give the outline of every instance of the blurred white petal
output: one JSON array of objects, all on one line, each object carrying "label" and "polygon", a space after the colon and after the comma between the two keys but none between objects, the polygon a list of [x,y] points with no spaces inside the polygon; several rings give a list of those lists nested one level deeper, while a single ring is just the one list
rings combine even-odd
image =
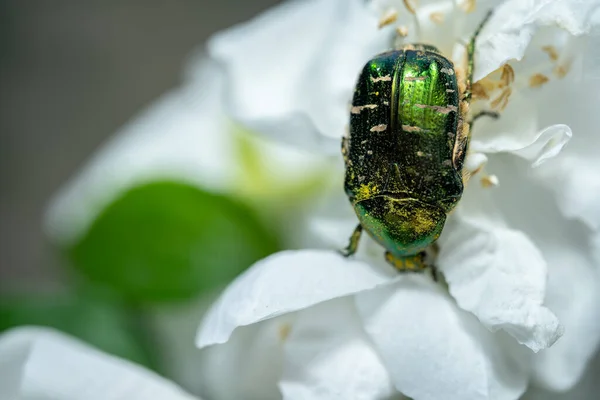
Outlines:
[{"label": "blurred white petal", "polygon": [[97,215],[120,193],[133,185],[159,179],[175,179],[207,187],[217,191],[224,190],[232,185],[235,170],[231,168],[234,163],[233,135],[225,133],[228,128],[221,110],[220,90],[222,82],[219,70],[212,62],[199,61],[195,78],[179,89],[167,94],[116,133],[113,138],[95,155],[86,167],[56,194],[49,207],[46,224],[49,236],[64,242],[74,241],[89,226]]},{"label": "blurred white petal", "polygon": [[582,379],[571,389],[565,392],[564,391],[558,392],[543,389],[532,385],[527,391],[521,400],[591,400],[596,399],[600,390],[600,380],[598,380],[598,376],[600,376],[600,355],[597,354],[596,357],[588,367]]},{"label": "blurred white petal", "polygon": [[390,46],[389,34],[383,35],[377,28],[378,16],[370,12],[367,2],[360,0],[310,0],[285,2],[249,22],[216,35],[209,43],[209,54],[221,63],[227,75],[226,101],[229,113],[237,120],[253,130],[314,151],[337,154],[339,150],[339,139],[344,133],[348,118],[348,109],[354,84],[362,65],[373,55]]},{"label": "blurred white petal", "polygon": [[578,249],[570,249],[567,247],[554,250],[547,248],[545,254],[551,261],[546,304],[557,316],[565,327],[565,334],[554,346],[536,355],[534,359],[534,378],[538,385],[553,390],[565,391],[575,385],[584,373],[593,354],[597,351],[600,340],[600,278],[599,271],[586,254]]},{"label": "blurred white petal", "polygon": [[496,8],[492,17],[477,42],[476,67],[474,81],[479,80],[510,60],[521,60],[533,36],[540,27],[554,25],[558,26],[573,35],[582,35],[590,32],[591,28],[600,21],[600,13],[597,12],[599,5],[597,1],[563,0],[552,1],[542,0],[507,0]]},{"label": "blurred white petal", "polygon": [[501,343],[502,333],[490,333],[472,316],[456,307],[452,299],[426,277],[422,276],[404,276],[400,282],[356,295],[356,302],[366,330],[378,349],[398,390],[410,397],[421,400],[453,399],[462,400],[490,399],[497,400],[518,398],[527,386],[527,358],[516,343]]},{"label": "blurred white petal", "polygon": [[378,269],[366,263],[344,257],[332,251],[304,250],[302,251],[285,251],[270,256],[255,264],[232,283],[228,287],[204,318],[197,335],[196,343],[199,348],[226,342],[236,328],[294,311],[303,309],[327,300],[370,289],[393,280],[397,275],[390,269]]},{"label": "blurred white petal", "polygon": [[568,218],[576,218],[595,231],[600,233],[600,162],[597,158],[587,157],[580,154],[567,154],[555,162],[536,171],[535,177],[541,181],[555,194],[557,202],[564,216]]},{"label": "blurred white petal", "polygon": [[160,376],[132,363],[101,352],[58,332],[42,328],[19,328],[8,332],[0,336],[0,398],[8,400],[130,400],[154,398],[168,400],[191,400],[195,398]]}]

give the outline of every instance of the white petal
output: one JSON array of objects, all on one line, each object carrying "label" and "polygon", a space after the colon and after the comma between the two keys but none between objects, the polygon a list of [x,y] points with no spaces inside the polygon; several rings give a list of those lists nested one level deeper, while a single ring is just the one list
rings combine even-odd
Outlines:
[{"label": "white petal", "polygon": [[[475,136],[471,143],[471,151],[485,153],[493,153],[508,152],[513,153],[532,162],[532,167],[537,167],[550,158],[555,157],[572,137],[571,129],[567,125],[561,124],[556,124],[548,127],[538,132],[521,127],[517,128],[513,131],[505,132],[497,132],[490,133],[487,137]],[[484,131],[485,127],[478,127],[478,130]]]},{"label": "white petal", "polygon": [[578,384],[566,392],[556,392],[542,389],[532,385],[527,391],[522,399],[523,400],[589,400],[597,398],[598,393],[600,393],[600,382],[598,378],[600,375],[600,355],[597,355],[595,360],[587,367],[585,375]]},{"label": "white petal", "polygon": [[580,154],[567,154],[549,165],[539,168],[534,176],[552,191],[563,215],[568,218],[577,218],[591,229],[600,231],[600,209],[599,205],[600,187],[600,164],[597,159]]},{"label": "white petal", "polygon": [[287,313],[303,309],[324,301],[373,288],[378,285],[392,281],[395,277],[394,271],[376,268],[363,262],[344,257],[332,251],[303,250],[305,251],[286,251],[275,254],[255,264],[229,286],[207,314],[198,332],[196,343],[199,348],[220,343],[225,343],[236,328]]},{"label": "white petal", "polygon": [[199,363],[195,373],[203,379],[197,385],[201,394],[210,399],[253,399],[260,400],[281,399],[281,394],[277,385],[282,373],[285,339],[294,323],[295,313],[282,316],[237,329],[227,343],[216,345],[200,350]]},{"label": "white petal", "polygon": [[0,336],[0,398],[10,400],[22,399],[49,400],[129,400],[154,398],[169,400],[190,400],[194,398],[169,381],[130,362],[103,353],[67,336],[51,330],[39,328],[18,328]]},{"label": "white petal", "polygon": [[236,119],[252,129],[290,143],[317,151],[337,154],[339,150],[339,138],[344,134],[348,119],[348,109],[356,78],[364,63],[373,55],[391,45],[388,34],[383,35],[377,28],[378,16],[370,12],[367,3],[361,0],[312,0],[306,1],[285,2],[247,23],[219,34],[209,42],[209,54],[221,63],[227,74],[228,87],[226,100],[230,114]]},{"label": "white petal", "polygon": [[362,399],[366,400],[387,399],[394,395],[398,395],[383,364],[373,348],[363,329],[352,298],[346,297],[330,301],[300,312],[292,327],[284,346],[285,352],[285,360],[282,381],[278,384],[285,399],[313,399],[317,400],[350,399]]},{"label": "white petal", "polygon": [[231,187],[234,176],[233,136],[229,134],[221,110],[221,99],[219,93],[222,81],[219,69],[210,62],[196,61],[196,76],[183,87],[164,96],[115,134],[114,138],[95,155],[89,164],[56,195],[49,207],[46,224],[50,236],[61,241],[73,241],[88,227],[100,211],[120,193],[131,186],[158,179],[177,179],[221,191]]},{"label": "white petal", "polygon": [[548,285],[548,294],[546,298],[546,304],[558,317],[565,328],[565,334],[554,346],[536,355],[534,359],[534,377],[538,385],[549,389],[562,391],[572,388],[584,373],[588,363],[600,344],[600,276],[594,264],[585,256],[585,252],[575,248],[565,247],[546,248],[545,254],[551,261]]},{"label": "white petal", "polygon": [[440,240],[440,254],[437,262],[449,285],[450,291],[460,307],[475,314],[482,323],[493,331],[502,329],[536,352],[552,345],[564,332],[555,315],[543,305],[546,288],[547,265],[541,253],[525,234],[505,227],[501,219],[494,217],[494,203],[488,199],[489,190],[474,187],[469,189],[456,213],[452,215]]},{"label": "white petal", "polygon": [[556,25],[574,35],[582,35],[590,32],[591,27],[600,21],[600,14],[596,13],[599,5],[598,1],[564,0],[553,1],[541,0],[508,0],[498,6],[488,24],[477,42],[476,67],[474,81],[481,79],[511,59],[521,60],[534,34],[540,27]]},{"label": "white petal", "polygon": [[600,279],[598,275],[598,261],[593,257],[594,249],[600,248],[590,241],[590,231],[578,221],[566,218],[562,215],[550,191],[541,186],[537,181],[528,178],[526,163],[515,157],[506,156],[490,158],[490,167],[499,174],[502,185],[492,191],[496,207],[500,210],[509,225],[526,233],[543,255],[548,265],[548,281],[546,289],[545,305],[557,315],[565,328],[565,335],[553,346],[535,356],[535,373],[538,383],[547,387],[564,390],[575,384],[583,372],[587,363],[597,350],[600,339]]},{"label": "white petal", "polygon": [[457,308],[451,298],[425,276],[404,276],[400,282],[356,295],[356,302],[367,332],[374,342],[392,377],[397,389],[406,395],[419,400],[484,399],[516,399],[525,389],[527,382],[527,355],[516,343],[506,340],[502,333],[490,333],[471,315]]},{"label": "white petal", "polygon": [[[600,210],[598,206],[600,199],[600,163],[597,156],[597,149],[600,144],[600,136],[597,129],[600,124],[600,115],[597,111],[598,93],[600,89],[600,80],[587,68],[583,68],[584,75],[569,73],[563,80],[549,83],[545,94],[532,99],[540,110],[539,117],[543,124],[562,122],[568,124],[574,132],[573,138],[559,157],[535,170],[532,175],[535,179],[549,189],[557,200],[561,213],[568,218],[577,218],[591,229],[598,231],[600,227]],[[597,52],[600,47],[600,41],[596,38],[590,38],[596,40],[589,40],[589,47],[583,49],[579,58],[584,66],[598,57]]]}]

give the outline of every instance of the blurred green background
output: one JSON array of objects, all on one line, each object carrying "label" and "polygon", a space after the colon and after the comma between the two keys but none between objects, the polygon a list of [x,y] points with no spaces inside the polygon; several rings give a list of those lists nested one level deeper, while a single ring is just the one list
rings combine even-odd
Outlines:
[{"label": "blurred green background", "polygon": [[182,340],[191,340],[202,310],[215,292],[250,264],[284,246],[277,234],[277,223],[264,218],[252,205],[240,198],[231,198],[177,181],[158,180],[129,188],[103,209],[85,234],[70,246],[56,246],[45,236],[42,225],[49,199],[121,125],[163,93],[180,83],[181,69],[187,55],[202,44],[214,32],[247,19],[277,2],[273,0],[234,1],[148,0],[117,2],[82,0],[12,0],[0,2],[0,175],[0,331],[22,324],[38,324],[56,327],[110,352],[148,366],[185,384],[173,371],[184,368],[159,345],[173,340],[161,336],[155,323],[164,313],[161,307],[192,309]]}]

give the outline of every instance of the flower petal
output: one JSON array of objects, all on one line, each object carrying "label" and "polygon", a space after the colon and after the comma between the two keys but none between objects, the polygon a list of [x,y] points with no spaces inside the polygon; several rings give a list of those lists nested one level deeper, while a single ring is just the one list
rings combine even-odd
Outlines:
[{"label": "flower petal", "polygon": [[277,384],[282,375],[285,339],[294,321],[296,315],[292,313],[236,329],[227,343],[214,345],[201,350],[198,358],[199,364],[195,372],[198,376],[202,376],[204,380],[196,384],[201,394],[207,398],[214,399],[251,399],[272,400],[281,399],[281,394]]},{"label": "flower petal", "polygon": [[463,199],[459,209],[449,221],[440,242],[440,253],[437,262],[449,285],[450,291],[460,307],[475,314],[482,323],[493,331],[503,329],[522,343],[536,352],[552,345],[564,332],[555,315],[543,305],[546,288],[547,265],[541,253],[525,234],[505,227],[503,221],[493,215],[494,209],[493,202],[488,198],[489,190],[471,186]]},{"label": "flower petal", "polygon": [[227,129],[223,115],[220,111],[221,103],[219,93],[222,81],[218,68],[210,61],[196,61],[194,77],[185,86],[164,96],[130,123],[123,127],[107,145],[95,155],[88,166],[56,195],[49,207],[46,224],[51,237],[68,242],[74,240],[91,224],[98,213],[120,193],[131,186],[153,179],[178,179],[220,191],[231,186],[234,176],[233,136],[225,133]]},{"label": "flower petal", "polygon": [[76,340],[52,330],[40,328],[18,328],[0,336],[0,396],[4,399],[21,399],[52,400],[56,399],[67,400],[130,400],[151,398],[177,400],[190,400],[194,398],[169,381],[132,363],[100,352]]},{"label": "flower petal", "polygon": [[286,251],[275,254],[257,263],[234,281],[225,291],[208,313],[200,327],[195,343],[200,348],[211,345],[226,342],[237,327],[248,325],[283,314],[303,309],[324,301],[373,288],[378,285],[392,281],[396,277],[392,270],[377,269],[363,262],[347,258],[330,251],[306,250],[302,251]]},{"label": "flower petal", "polygon": [[598,160],[580,153],[570,152],[554,162],[535,171],[534,177],[551,190],[555,196],[560,210],[565,217],[571,219],[576,218],[596,232],[600,232],[600,210],[598,206],[600,199],[600,164]]},{"label": "flower petal", "polygon": [[534,34],[540,27],[555,25],[560,27],[573,35],[582,35],[590,32],[591,27],[600,21],[600,13],[596,13],[600,4],[595,1],[565,0],[554,1],[540,0],[523,1],[519,0],[507,0],[496,8],[492,17],[477,42],[476,66],[474,81],[479,80],[510,60],[521,60]]},{"label": "flower petal", "polygon": [[526,233],[543,255],[548,265],[548,282],[546,286],[545,305],[557,315],[565,328],[565,335],[553,346],[536,355],[534,359],[534,374],[539,385],[559,390],[565,390],[574,385],[581,376],[587,364],[597,350],[600,339],[600,280],[597,261],[593,256],[594,249],[600,248],[591,240],[589,230],[579,221],[566,218],[562,215],[550,191],[541,185],[535,180],[529,179],[528,168],[525,161],[506,155],[490,158],[489,166],[498,174],[501,184],[493,190],[493,196],[497,210],[502,213],[503,219],[512,227]]},{"label": "flower petal", "polygon": [[[557,124],[545,128],[538,132],[521,128],[511,132],[494,132],[493,136],[486,138],[478,136],[471,141],[471,152],[489,153],[510,152],[531,161],[533,167],[537,167],[550,158],[555,157],[572,137],[571,129],[567,125],[561,124]],[[485,127],[478,127],[478,130],[485,131]]]},{"label": "flower petal", "polygon": [[535,386],[531,386],[527,391],[521,400],[586,400],[595,399],[600,391],[600,382],[597,377],[600,376],[600,357],[598,354],[595,360],[587,367],[585,374],[581,380],[576,386],[566,392],[556,392],[539,388]]},{"label": "flower petal", "polygon": [[285,342],[285,361],[282,379],[279,384],[284,399],[313,399],[317,400],[346,399],[363,399],[367,400],[386,399],[397,393],[384,366],[365,333],[351,297],[345,297],[324,303],[300,312]]},{"label": "flower petal", "polygon": [[532,176],[552,192],[557,201],[561,213],[568,218],[577,218],[593,230],[600,231],[599,195],[600,191],[600,163],[597,156],[597,149],[600,144],[598,129],[600,125],[600,115],[597,111],[598,95],[600,88],[600,81],[591,69],[585,67],[586,63],[594,62],[599,56],[600,40],[596,37],[592,37],[573,63],[583,64],[583,74],[578,74],[574,70],[558,82],[550,82],[544,95],[532,99],[540,110],[539,117],[542,124],[552,124],[558,122],[566,123],[573,129],[574,137],[558,158],[533,171]]},{"label": "flower petal", "polygon": [[221,33],[212,38],[208,46],[210,55],[221,63],[228,76],[227,103],[228,111],[234,118],[253,130],[311,150],[334,154],[339,153],[339,139],[344,134],[348,119],[348,108],[356,79],[361,68],[368,59],[390,45],[390,35],[381,33],[377,28],[377,16],[369,10],[369,5],[361,0],[311,0],[305,1],[285,2],[247,23]]},{"label": "flower petal", "polygon": [[597,350],[600,343],[600,276],[594,265],[584,253],[578,249],[566,247],[545,248],[545,256],[551,260],[546,304],[557,316],[565,327],[565,334],[554,346],[536,355],[534,359],[534,374],[535,382],[541,387],[563,391],[572,388],[584,373],[591,358]]},{"label": "flower petal", "polygon": [[490,333],[475,318],[457,308],[450,297],[426,277],[422,276],[404,276],[400,282],[356,295],[356,303],[367,332],[374,342],[392,377],[397,389],[407,396],[421,400],[450,399],[516,399],[526,389],[528,356],[515,342],[507,341],[503,333]]}]

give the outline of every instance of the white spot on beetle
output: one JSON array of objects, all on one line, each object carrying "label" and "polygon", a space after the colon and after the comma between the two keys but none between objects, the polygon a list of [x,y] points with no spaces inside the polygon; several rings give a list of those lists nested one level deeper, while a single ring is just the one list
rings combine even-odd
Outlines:
[{"label": "white spot on beetle", "polygon": [[443,74],[444,73],[448,75],[454,75],[455,73],[453,69],[451,68],[443,68],[440,70]]},{"label": "white spot on beetle", "polygon": [[374,109],[378,107],[378,105],[374,104],[367,104],[369,105],[357,106],[353,106],[351,109],[351,113],[354,114],[360,114],[363,109]]},{"label": "white spot on beetle", "polygon": [[457,107],[453,105],[449,105],[445,107],[441,106],[432,105],[418,104],[413,105],[418,108],[427,109],[431,109],[436,111],[442,114],[447,114],[451,112],[455,112],[457,111]]},{"label": "white spot on beetle", "polygon": [[387,124],[381,124],[374,126],[369,130],[372,132],[382,132],[386,130],[387,128]]},{"label": "white spot on beetle", "polygon": [[429,130],[416,126],[407,125],[403,124],[402,126],[402,130],[406,132],[429,132]]},{"label": "white spot on beetle", "polygon": [[412,76],[411,76],[404,77],[404,80],[407,81],[424,81],[428,78],[425,76],[415,76],[417,77]]},{"label": "white spot on beetle", "polygon": [[387,75],[383,76],[374,78],[372,75],[370,78],[371,82],[375,83],[377,82],[384,81],[382,82],[390,81],[392,80],[391,75]]}]

